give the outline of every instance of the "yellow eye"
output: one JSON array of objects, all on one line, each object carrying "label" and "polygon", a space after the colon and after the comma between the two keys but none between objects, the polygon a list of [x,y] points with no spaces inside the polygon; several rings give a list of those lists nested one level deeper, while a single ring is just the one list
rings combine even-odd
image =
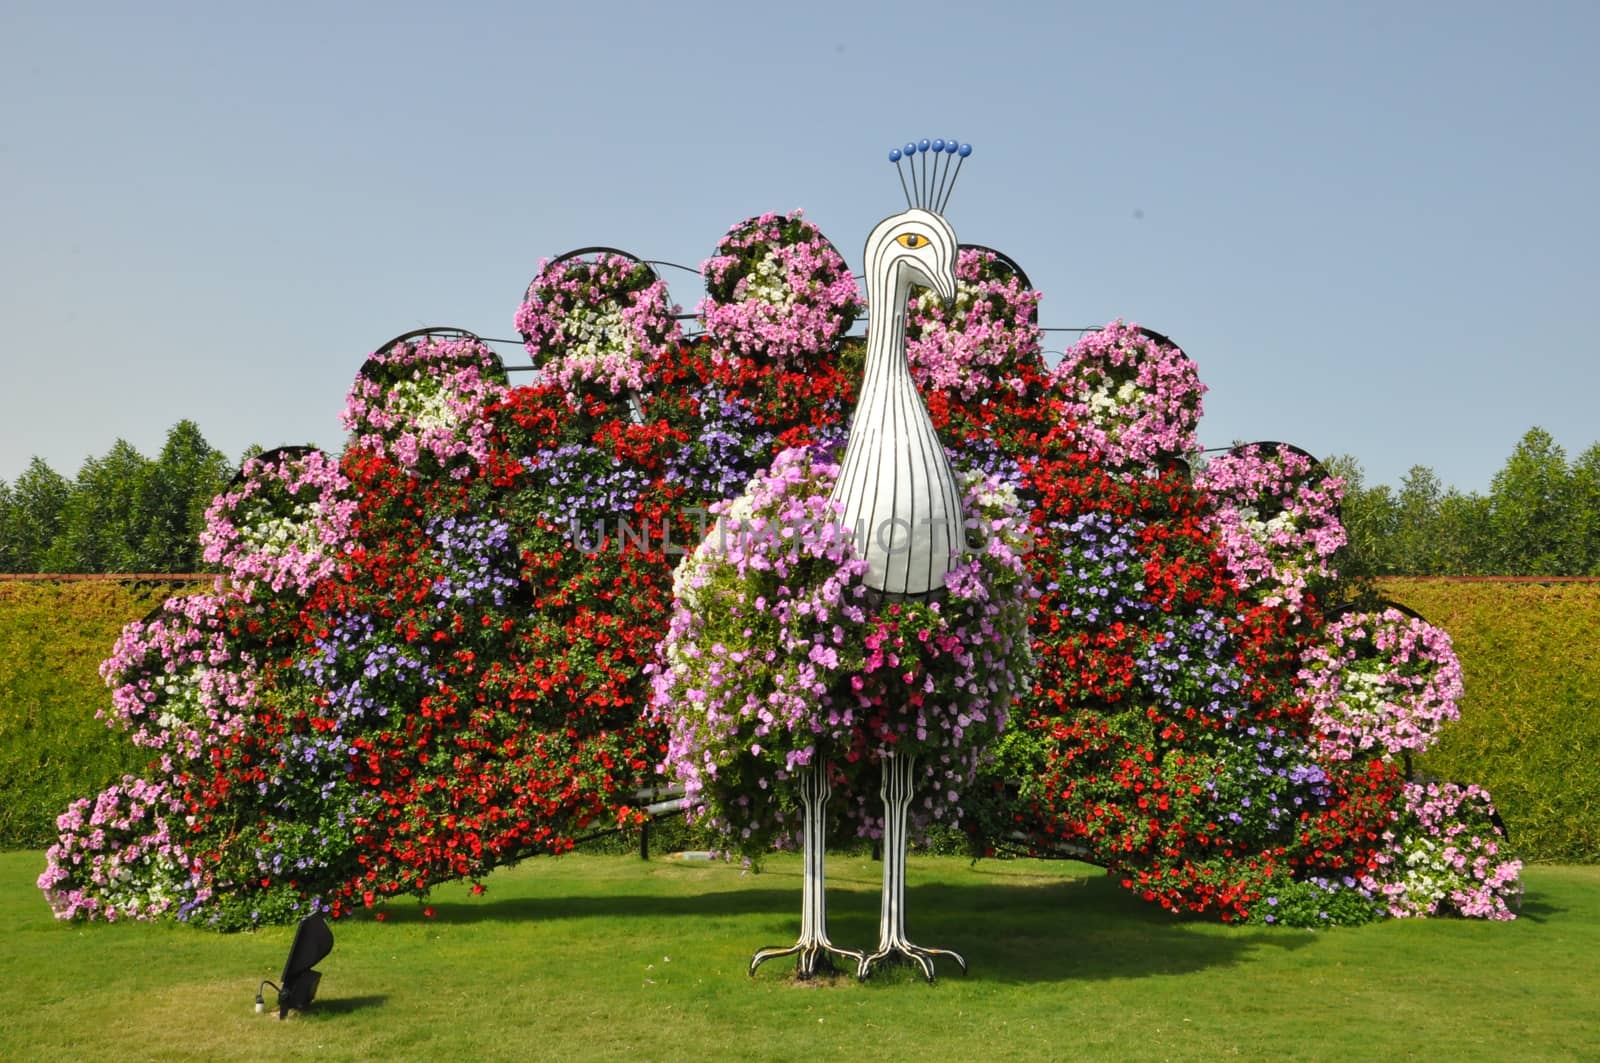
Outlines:
[{"label": "yellow eye", "polygon": [[917,249],[929,244],[929,240],[920,234],[912,232],[900,235],[896,239],[899,244],[909,249]]}]

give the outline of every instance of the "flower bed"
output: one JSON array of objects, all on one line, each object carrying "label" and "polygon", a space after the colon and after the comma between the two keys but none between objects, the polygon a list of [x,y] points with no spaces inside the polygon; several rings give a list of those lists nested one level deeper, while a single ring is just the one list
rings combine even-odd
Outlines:
[{"label": "flower bed", "polygon": [[[852,289],[776,284],[777,247],[821,248],[813,229],[772,215],[735,227],[709,277],[715,305],[752,304],[697,342],[675,342],[651,278],[603,255],[542,270],[549,291],[523,308],[546,375],[531,387],[506,388],[492,353],[471,337],[404,337],[367,362],[346,412],[353,438],[341,460],[293,449],[256,458],[212,508],[204,544],[237,593],[187,599],[127,633],[106,666],[118,720],[163,757],[157,783],[127,782],[66,815],[45,889],[65,919],[182,914],[225,929],[370,907],[643,821],[636,795],[665,761],[737,847],[756,853],[796,827],[795,770],[826,756],[847,796],[830,806],[859,833],[875,833],[877,772],[887,751],[917,756],[921,818],[965,823],[979,852],[1005,846],[1089,856],[1138,896],[1175,912],[1314,927],[1365,920],[1396,908],[1502,915],[1517,868],[1485,843],[1477,794],[1417,799],[1390,758],[1430,742],[1454,694],[1445,649],[1427,632],[1384,616],[1326,621],[1315,599],[1334,577],[1338,489],[1305,453],[1279,445],[1241,448],[1192,477],[1173,459],[1191,452],[1201,389],[1186,358],[1156,336],[1119,324],[1085,340],[1065,369],[1046,370],[1029,354],[1032,296],[976,259],[976,282],[1004,287],[943,322],[938,356],[919,357],[924,401],[958,469],[969,470],[968,510],[987,531],[935,601],[874,602],[825,503],[860,371],[858,344],[840,337],[859,306]],[[625,341],[618,336],[648,318],[662,327]],[[731,536],[703,541],[713,512]],[[1426,862],[1426,881],[1398,872]]]}]

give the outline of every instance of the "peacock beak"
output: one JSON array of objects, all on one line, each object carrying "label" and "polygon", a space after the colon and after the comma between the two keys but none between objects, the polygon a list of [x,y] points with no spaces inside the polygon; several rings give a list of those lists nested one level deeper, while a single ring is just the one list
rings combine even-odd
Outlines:
[{"label": "peacock beak", "polygon": [[933,279],[934,283],[934,289],[946,310],[953,309],[957,294],[955,277],[953,271],[939,270]]}]

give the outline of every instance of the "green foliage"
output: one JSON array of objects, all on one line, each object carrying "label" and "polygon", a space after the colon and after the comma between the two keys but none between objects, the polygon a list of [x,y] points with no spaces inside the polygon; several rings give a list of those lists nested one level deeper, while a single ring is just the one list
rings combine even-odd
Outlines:
[{"label": "green foliage", "polygon": [[87,459],[80,469],[65,506],[59,532],[41,560],[41,571],[76,573],[139,571],[140,547],[149,520],[143,502],[152,464],[131,445],[119,439],[104,457]]},{"label": "green foliage", "polygon": [[56,841],[55,819],[73,799],[95,793],[125,772],[141,773],[150,756],[94,717],[97,709],[110,706],[109,695],[97,672],[125,622],[139,618],[178,588],[170,584],[0,582],[0,848],[43,846]]},{"label": "green foliage", "polygon": [[203,570],[199,537],[211,499],[226,486],[234,471],[224,455],[209,446],[193,421],[184,420],[170,428],[160,456],[151,461],[126,441],[118,440],[106,455],[86,460],[74,481],[66,480],[37,458],[13,485],[0,484],[0,571],[83,573],[134,572],[194,572]]},{"label": "green foliage", "polygon": [[10,534],[15,506],[13,492],[9,484],[0,478],[0,572],[18,572],[17,565],[18,561],[16,545]]},{"label": "green foliage", "polygon": [[4,562],[0,569],[16,572],[35,572],[60,529],[63,510],[71,493],[71,483],[35,456],[21,476],[11,485],[6,497],[0,500],[0,556]]},{"label": "green foliage", "polygon": [[1432,469],[1419,465],[1411,467],[1402,480],[1396,500],[1396,535],[1390,550],[1390,571],[1402,574],[1436,574],[1440,572],[1441,560],[1436,528],[1444,486]]},{"label": "green foliage", "polygon": [[[257,981],[278,976],[294,932],[290,926],[222,938],[169,924],[58,925],[31,884],[44,860],[38,852],[0,855],[0,917],[7,930],[0,1008],[0,1055],[13,1060],[506,1059],[850,1058],[868,1053],[936,1059],[1584,1059],[1600,1055],[1600,999],[1593,992],[1593,957],[1600,948],[1600,868],[1536,868],[1528,873],[1524,918],[1506,925],[1449,920],[1398,920],[1331,933],[1178,921],[1147,907],[1083,864],[911,858],[908,891],[916,939],[964,951],[973,968],[965,979],[943,965],[936,985],[913,984],[910,971],[890,970],[862,985],[850,976],[798,985],[774,962],[752,979],[744,971],[755,946],[794,938],[801,863],[793,854],[773,855],[764,874],[747,874],[735,863],[574,855],[533,860],[492,874],[481,897],[466,882],[442,887],[425,902],[392,903],[382,924],[367,915],[339,923],[314,1005],[283,1023],[250,1007]],[[881,866],[832,853],[828,866],[830,927],[834,941],[856,946],[876,938]]]},{"label": "green foliage", "polygon": [[1250,922],[1259,925],[1275,924],[1294,927],[1355,926],[1374,922],[1383,916],[1383,908],[1378,902],[1365,899],[1357,890],[1333,888],[1326,879],[1296,880],[1286,874],[1268,881],[1262,888],[1269,898],[1268,903],[1252,911]]},{"label": "green foliage", "polygon": [[1572,466],[1569,486],[1568,521],[1562,545],[1563,569],[1573,575],[1600,576],[1600,442],[1588,448]]},{"label": "green foliage", "polygon": [[[1488,518],[1490,500],[1473,493],[1464,494],[1453,487],[1441,498],[1433,534],[1437,542],[1436,562],[1430,574],[1451,576],[1491,574],[1493,570],[1489,559],[1493,540]],[[1508,572],[1504,574],[1523,574],[1519,572]]]},{"label": "green foliage", "polygon": [[198,538],[204,527],[206,510],[215,496],[226,487],[234,471],[224,454],[209,445],[195,423],[184,419],[170,429],[161,452],[150,469],[139,504],[147,520],[140,542],[139,572],[194,572],[204,570]]},{"label": "green foliage", "polygon": [[1540,427],[1526,433],[1494,480],[1488,497],[1447,487],[1430,468],[1418,465],[1408,470],[1397,492],[1384,485],[1367,487],[1359,461],[1340,454],[1326,464],[1347,482],[1343,514],[1349,541],[1336,566],[1344,577],[1358,580],[1388,576],[1533,575],[1600,575],[1600,444],[1593,445],[1569,466],[1563,449]]},{"label": "green foliage", "polygon": [[1391,490],[1387,485],[1365,486],[1365,470],[1352,455],[1336,455],[1323,462],[1330,474],[1343,480],[1345,484],[1341,515],[1347,537],[1347,544],[1336,557],[1335,567],[1344,580],[1362,580],[1391,573],[1392,561],[1387,554],[1398,530],[1398,510]]},{"label": "green foliage", "polygon": [[1384,594],[1412,608],[1451,634],[1466,677],[1461,719],[1443,730],[1439,744],[1416,764],[1420,772],[1440,779],[1486,786],[1509,828],[1512,851],[1527,860],[1600,862],[1600,714],[1595,711],[1595,692],[1600,690],[1600,652],[1594,635],[1600,631],[1600,584],[1521,584],[1391,579],[1380,583]]},{"label": "green foliage", "polygon": [[1570,477],[1564,451],[1545,430],[1535,427],[1525,435],[1492,483],[1488,516],[1493,545],[1488,555],[1489,571],[1494,574],[1555,575],[1562,572],[1562,547],[1568,510]]}]

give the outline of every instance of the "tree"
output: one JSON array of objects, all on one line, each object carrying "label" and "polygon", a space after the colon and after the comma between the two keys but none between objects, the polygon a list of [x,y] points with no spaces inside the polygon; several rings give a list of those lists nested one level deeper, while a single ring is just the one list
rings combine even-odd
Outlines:
[{"label": "tree", "polygon": [[0,512],[0,556],[4,557],[6,570],[21,572],[41,572],[45,554],[57,535],[63,512],[72,489],[71,484],[40,458],[34,457],[27,468],[10,487],[9,497]]},{"label": "tree", "polygon": [[1398,503],[1387,485],[1365,486],[1365,472],[1358,460],[1350,455],[1336,455],[1323,463],[1330,473],[1344,480],[1345,484],[1341,515],[1348,541],[1337,557],[1336,567],[1341,577],[1355,582],[1397,573],[1393,551],[1399,523]]},{"label": "tree", "polygon": [[1437,528],[1440,502],[1444,492],[1443,485],[1431,468],[1417,464],[1409,470],[1402,480],[1396,503],[1396,519],[1394,540],[1390,551],[1395,573],[1401,575],[1430,575],[1439,573]]},{"label": "tree", "polygon": [[1488,559],[1491,574],[1516,575],[1557,575],[1562,573],[1563,541],[1567,526],[1570,479],[1565,453],[1548,432],[1536,426],[1525,433],[1505,465],[1492,481],[1488,512],[1491,541]]},{"label": "tree", "polygon": [[0,478],[0,572],[15,572],[20,570],[17,564],[16,545],[10,533],[15,519],[15,507],[10,486]]},{"label": "tree", "polygon": [[209,445],[193,421],[182,420],[170,429],[161,452],[146,476],[137,507],[147,518],[138,553],[142,570],[161,572],[191,572],[201,568],[199,535],[204,526],[205,512],[212,499],[225,488],[233,471],[224,454]]},{"label": "tree", "polygon": [[1456,576],[1491,574],[1490,561],[1491,538],[1489,519],[1490,500],[1475,493],[1463,493],[1451,487],[1440,500],[1434,525],[1435,543],[1433,558],[1434,568],[1427,574]]},{"label": "tree", "polygon": [[1571,466],[1566,527],[1562,545],[1563,567],[1567,574],[1600,576],[1600,443],[1594,443]]},{"label": "tree", "polygon": [[149,570],[143,550],[143,542],[150,515],[144,505],[152,463],[128,442],[119,439],[104,457],[86,459],[66,502],[58,535],[45,553],[45,567],[54,572],[124,572]]}]

